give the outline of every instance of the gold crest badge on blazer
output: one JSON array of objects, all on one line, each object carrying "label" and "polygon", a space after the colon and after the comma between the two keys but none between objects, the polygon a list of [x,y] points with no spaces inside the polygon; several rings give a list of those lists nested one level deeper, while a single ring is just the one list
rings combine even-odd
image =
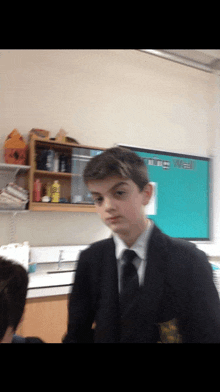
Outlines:
[{"label": "gold crest badge on blazer", "polygon": [[161,323],[158,323],[160,336],[161,341],[158,342],[160,343],[182,343],[182,339],[180,334],[177,322],[177,321],[174,317],[174,319]]}]

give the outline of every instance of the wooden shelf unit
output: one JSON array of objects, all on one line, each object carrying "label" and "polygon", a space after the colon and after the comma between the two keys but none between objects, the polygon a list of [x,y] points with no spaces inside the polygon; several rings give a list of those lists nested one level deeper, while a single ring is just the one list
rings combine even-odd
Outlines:
[{"label": "wooden shelf unit", "polygon": [[[29,145],[29,164],[31,168],[29,178],[29,189],[30,195],[29,210],[36,211],[51,211],[84,212],[95,212],[95,208],[94,204],[87,203],[85,199],[82,203],[71,203],[73,197],[72,192],[73,189],[77,189],[77,181],[81,181],[82,173],[72,173],[57,172],[37,169],[37,155],[40,150],[52,149],[56,152],[65,153],[72,165],[72,154],[74,148],[80,149],[104,151],[105,149],[97,147],[81,145],[69,143],[64,143],[55,141],[32,138]],[[44,186],[49,183],[53,183],[57,179],[60,184],[60,197],[68,199],[68,203],[53,203],[37,202],[33,201],[33,192],[34,182],[36,178],[39,178]],[[74,188],[74,183],[76,184],[76,188]]]}]

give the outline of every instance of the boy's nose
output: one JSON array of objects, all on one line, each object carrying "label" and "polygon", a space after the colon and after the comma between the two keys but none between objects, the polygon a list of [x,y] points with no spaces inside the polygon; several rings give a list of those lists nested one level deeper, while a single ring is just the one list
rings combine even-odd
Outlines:
[{"label": "boy's nose", "polygon": [[113,200],[110,198],[106,198],[104,201],[104,207],[106,212],[108,212],[115,209],[115,206]]}]

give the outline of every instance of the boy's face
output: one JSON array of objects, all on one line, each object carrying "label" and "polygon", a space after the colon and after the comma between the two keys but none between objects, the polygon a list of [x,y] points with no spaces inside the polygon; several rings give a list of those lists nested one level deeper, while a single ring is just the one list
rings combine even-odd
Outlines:
[{"label": "boy's face", "polygon": [[96,209],[104,223],[114,232],[116,233],[126,242],[128,246],[132,246],[132,245],[141,233],[145,230],[146,226],[145,207],[149,202],[152,192],[152,184],[147,184],[142,192],[132,180],[115,176],[113,177],[109,177],[103,180],[93,180],[88,183],[88,188],[92,195],[96,206]]}]

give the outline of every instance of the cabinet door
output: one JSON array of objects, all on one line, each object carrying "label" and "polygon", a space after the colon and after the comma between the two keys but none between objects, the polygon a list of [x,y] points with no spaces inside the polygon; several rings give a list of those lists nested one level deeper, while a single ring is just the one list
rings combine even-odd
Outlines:
[{"label": "cabinet door", "polygon": [[63,337],[67,330],[67,325],[68,311],[67,307],[68,301],[68,295],[61,295],[57,296],[27,299],[27,301],[25,309],[24,320],[22,325],[16,333],[25,337],[30,336],[38,337],[47,343],[61,343]]},{"label": "cabinet door", "polygon": [[75,204],[76,203],[84,203],[93,204],[93,200],[91,195],[83,181],[83,173],[86,166],[90,159],[96,155],[98,155],[104,151],[87,148],[82,148],[74,147],[72,153],[72,161],[71,165],[72,171],[71,197],[71,202]]}]

